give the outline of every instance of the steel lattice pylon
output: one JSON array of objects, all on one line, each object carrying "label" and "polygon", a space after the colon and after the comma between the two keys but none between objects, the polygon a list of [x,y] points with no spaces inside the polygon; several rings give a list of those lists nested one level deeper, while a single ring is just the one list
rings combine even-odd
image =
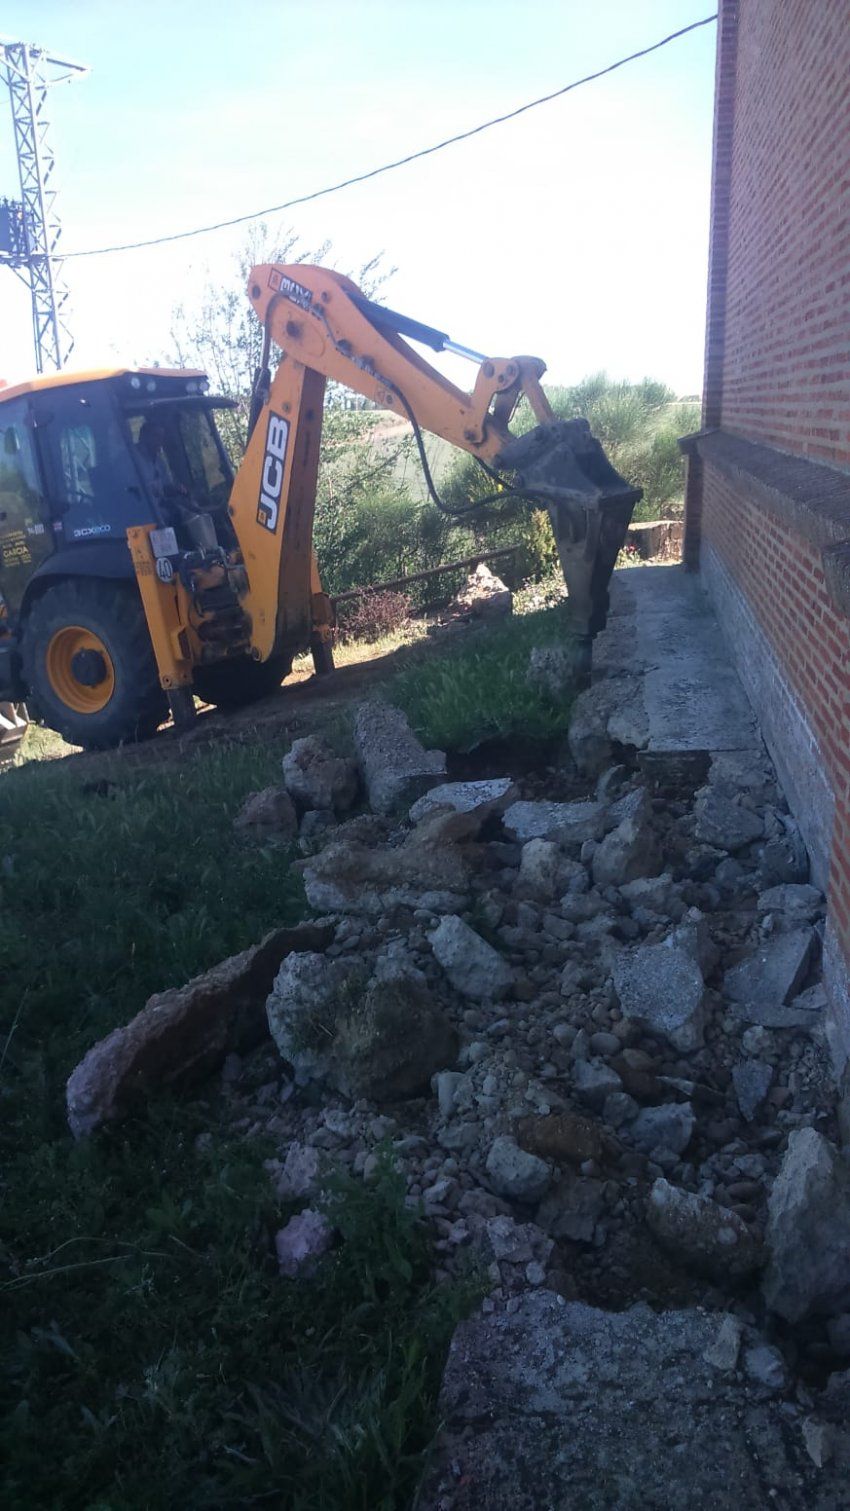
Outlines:
[{"label": "steel lattice pylon", "polygon": [[57,253],[61,229],[56,211],[55,160],[49,138],[48,91],[52,85],[88,71],[84,66],[52,56],[48,51],[32,44],[2,40],[0,44],[0,71],[9,89],[21,194],[21,201],[0,203],[0,263],[11,267],[30,285],[34,341],[37,371],[62,368],[74,345],[63,314],[69,296]]}]

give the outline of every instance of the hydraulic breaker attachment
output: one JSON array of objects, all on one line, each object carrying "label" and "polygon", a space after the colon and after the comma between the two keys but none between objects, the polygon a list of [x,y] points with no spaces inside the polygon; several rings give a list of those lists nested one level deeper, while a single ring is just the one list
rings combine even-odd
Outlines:
[{"label": "hydraulic breaker attachment", "polygon": [[546,504],[552,524],[568,594],[571,623],[576,645],[576,676],[581,686],[590,681],[593,638],[605,626],[609,603],[608,588],[618,554],[623,546],[635,504],[642,498],[642,489],[631,487],[612,466],[585,419],[546,423],[509,442],[495,458],[498,468],[512,470],[522,491]]}]

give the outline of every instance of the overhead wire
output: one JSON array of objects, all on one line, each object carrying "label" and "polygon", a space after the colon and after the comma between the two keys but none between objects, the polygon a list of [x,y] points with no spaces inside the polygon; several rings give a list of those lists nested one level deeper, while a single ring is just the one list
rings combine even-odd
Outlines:
[{"label": "overhead wire", "polygon": [[602,78],[633,62],[644,58],[686,35],[710,24],[717,19],[717,12],[672,32],[658,41],[525,104],[400,158],[309,193],[292,198],[279,204],[198,227],[142,240],[61,253],[62,260],[105,255],[143,249],[188,239],[250,222],[312,202],[427,157],[514,119],[538,107],[551,102],[586,84]]}]

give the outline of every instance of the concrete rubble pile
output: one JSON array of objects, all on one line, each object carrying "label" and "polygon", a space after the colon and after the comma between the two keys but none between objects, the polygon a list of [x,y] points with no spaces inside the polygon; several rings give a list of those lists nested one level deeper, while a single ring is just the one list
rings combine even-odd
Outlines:
[{"label": "concrete rubble pile", "polygon": [[[423,1505],[433,1510],[554,1504],[583,1472],[566,1442],[582,1431],[554,1432],[548,1410],[598,1414],[589,1466],[612,1473],[610,1498],[588,1489],[583,1506],[658,1504],[661,1466],[641,1451],[636,1418],[633,1479],[616,1479],[607,1420],[599,1426],[600,1392],[628,1394],[629,1358],[656,1360],[664,1380],[646,1420],[672,1421],[669,1454],[694,1454],[694,1486],[725,1480],[707,1467],[720,1418],[746,1423],[724,1438],[730,1499],[664,1499],[664,1505],[755,1505],[754,1433],[787,1506],[829,1506],[833,1474],[850,1464],[850,1428],[841,1427],[842,1373],[850,1370],[850,1156],[842,1150],[817,977],[824,899],[809,881],[805,850],[765,754],[715,758],[696,789],[658,787],[592,717],[580,720],[573,754],[542,776],[451,782],[441,752],[424,752],[395,714],[369,708],[358,719],[359,774],[313,739],[284,757],[283,787],[293,807],[264,795],[257,830],[278,819],[288,835],[297,812],[304,886],[329,941],[285,953],[267,996],[270,1043],[243,1058],[226,1045],[219,1117],[232,1132],[273,1137],[279,1150],[267,1167],[280,1197],[309,1215],[277,1244],[284,1275],[307,1273],[331,1240],[321,1218],[323,1181],[340,1166],[369,1181],[388,1148],[435,1235],[438,1280],[481,1266],[490,1288],[479,1314],[459,1330],[444,1385],[445,1432]],[[538,1383],[523,1394],[523,1449],[506,1392],[525,1372]],[[485,1430],[475,1409],[476,1390],[496,1400]],[[466,1463],[484,1498],[477,1501],[451,1467]],[[360,782],[374,795],[373,812],[352,813]],[[460,1386],[467,1367],[476,1375],[468,1400]],[[505,1496],[495,1466],[514,1476]],[[528,1461],[538,1466],[519,1494]],[[239,826],[248,843],[255,819]]]}]

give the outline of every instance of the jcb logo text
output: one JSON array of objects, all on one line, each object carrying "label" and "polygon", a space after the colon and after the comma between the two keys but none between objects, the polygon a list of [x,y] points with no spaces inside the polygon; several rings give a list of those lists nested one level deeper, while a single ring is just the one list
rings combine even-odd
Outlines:
[{"label": "jcb logo text", "polygon": [[272,413],[269,418],[257,518],[258,523],[273,534],[277,529],[284,472],[284,468],[289,432],[289,421]]}]

